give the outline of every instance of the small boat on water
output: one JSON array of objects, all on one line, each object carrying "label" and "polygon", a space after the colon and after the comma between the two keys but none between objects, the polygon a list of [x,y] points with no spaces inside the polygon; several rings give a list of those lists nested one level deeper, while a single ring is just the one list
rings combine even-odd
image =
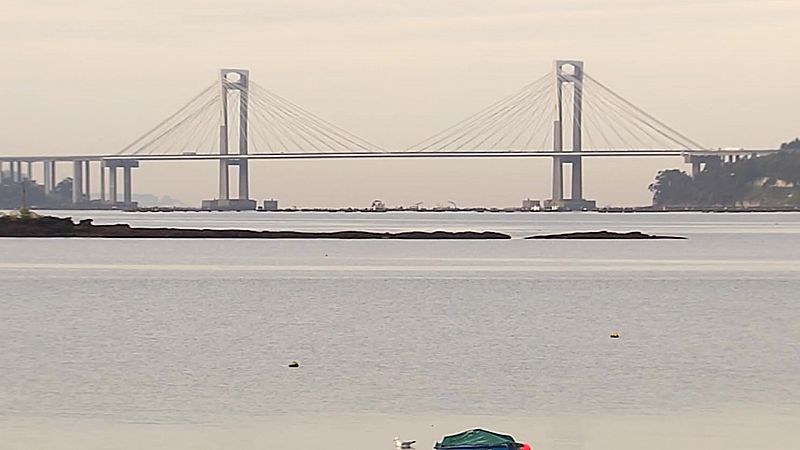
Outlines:
[{"label": "small boat on water", "polygon": [[441,450],[516,450],[525,449],[530,450],[530,445],[526,443],[518,443],[512,436],[494,432],[480,428],[476,428],[459,433],[443,437],[441,441],[435,444],[434,449]]},{"label": "small boat on water", "polygon": [[397,437],[394,437],[394,440],[396,448],[401,449],[412,449],[414,444],[417,442],[414,440],[401,440]]}]

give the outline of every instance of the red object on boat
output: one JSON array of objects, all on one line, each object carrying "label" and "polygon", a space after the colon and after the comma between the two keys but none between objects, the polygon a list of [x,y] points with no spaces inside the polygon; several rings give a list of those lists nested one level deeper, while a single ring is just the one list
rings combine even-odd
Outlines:
[{"label": "red object on boat", "polygon": [[532,450],[532,448],[530,444],[528,443],[523,443],[521,447],[521,450]]}]

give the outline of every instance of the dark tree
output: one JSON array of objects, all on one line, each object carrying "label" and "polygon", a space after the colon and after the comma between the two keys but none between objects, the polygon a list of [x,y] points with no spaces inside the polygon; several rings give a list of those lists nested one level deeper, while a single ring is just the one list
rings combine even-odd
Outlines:
[{"label": "dark tree", "polygon": [[800,138],[795,138],[794,140],[781,144],[780,150],[790,150],[794,149],[795,150],[800,149]]},{"label": "dark tree", "polygon": [[70,201],[72,197],[73,185],[73,180],[71,177],[67,177],[57,184],[54,188],[52,192],[53,195],[62,201]]},{"label": "dark tree", "polygon": [[649,186],[649,190],[653,193],[653,204],[658,206],[673,205],[690,205],[695,203],[697,194],[693,179],[683,171],[676,169],[665,170],[659,171],[654,182]]},{"label": "dark tree", "polygon": [[26,206],[33,208],[54,208],[67,207],[71,204],[72,188],[72,178],[67,178],[60,182],[52,193],[47,194],[43,185],[38,184],[31,180],[26,179],[21,182],[15,182],[11,181],[10,177],[5,177],[0,184],[0,208],[9,209],[21,208],[23,205],[23,188]]},{"label": "dark tree", "polygon": [[795,205],[800,204],[800,144],[800,139],[795,139],[780,146],[783,151],[764,156],[725,163],[708,163],[703,171],[692,178],[680,170],[667,170],[659,172],[654,182],[648,187],[653,193],[653,204],[660,206],[684,206],[688,205],[703,206],[733,206],[751,204],[766,206]]}]

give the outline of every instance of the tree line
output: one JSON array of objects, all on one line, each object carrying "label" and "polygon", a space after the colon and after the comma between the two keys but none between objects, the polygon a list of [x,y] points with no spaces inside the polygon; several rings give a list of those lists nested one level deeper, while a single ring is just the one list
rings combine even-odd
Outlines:
[{"label": "tree line", "polygon": [[20,209],[24,206],[31,208],[54,209],[71,206],[72,198],[72,189],[73,181],[71,177],[66,178],[57,184],[51,193],[46,193],[44,185],[38,184],[35,181],[25,178],[20,182],[15,182],[11,180],[10,173],[3,173],[2,182],[0,182],[0,209]]},{"label": "tree line", "polygon": [[694,177],[679,169],[660,170],[649,188],[653,195],[653,205],[658,206],[800,206],[800,138],[781,144],[779,153],[730,162],[708,163],[702,171]]}]

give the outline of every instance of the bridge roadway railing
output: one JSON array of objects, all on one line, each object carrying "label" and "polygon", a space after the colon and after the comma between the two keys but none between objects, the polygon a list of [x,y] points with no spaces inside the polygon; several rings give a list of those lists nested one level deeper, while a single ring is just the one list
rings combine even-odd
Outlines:
[{"label": "bridge roadway railing", "polygon": [[690,157],[694,156],[711,157],[719,157],[735,155],[760,155],[772,153],[779,151],[770,149],[762,150],[678,150],[666,149],[664,150],[589,150],[580,152],[528,151],[501,151],[495,150],[419,152],[401,151],[371,152],[358,152],[306,153],[302,152],[264,153],[252,153],[245,155],[229,154],[225,155],[215,154],[140,155],[123,156],[119,155],[105,157],[104,159],[123,160],[155,161],[162,160],[168,161],[185,160],[288,159],[314,159],[409,158],[502,158],[574,156],[587,157]]},{"label": "bridge roadway railing", "polygon": [[292,159],[371,158],[438,158],[453,157],[458,158],[485,157],[548,157],[561,156],[602,157],[660,157],[673,156],[696,157],[757,156],[779,152],[779,149],[681,150],[670,149],[640,150],[607,150],[587,150],[579,152],[572,152],[501,150],[445,151],[426,152],[406,151],[365,152],[339,152],[323,153],[293,152],[251,153],[246,155],[230,154],[197,153],[138,155],[100,155],[0,155],[0,163],[21,162],[64,162],[87,161],[95,162],[121,160],[156,161],[242,159]]}]

